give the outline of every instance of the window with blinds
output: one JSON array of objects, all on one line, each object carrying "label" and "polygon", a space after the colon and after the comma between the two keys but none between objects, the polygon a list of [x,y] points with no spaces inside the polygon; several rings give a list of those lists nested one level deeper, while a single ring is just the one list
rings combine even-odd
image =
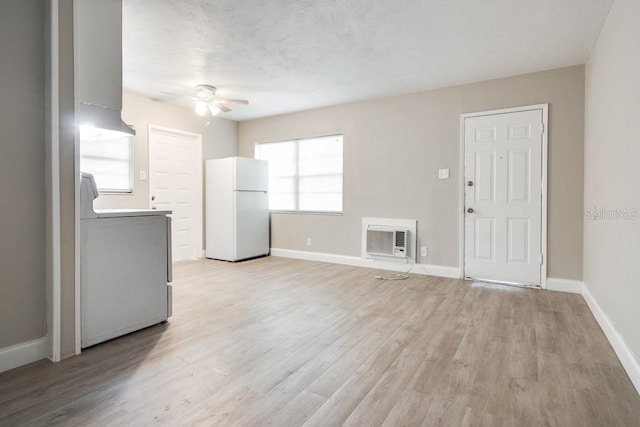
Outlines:
[{"label": "window with blinds", "polygon": [[255,158],[269,161],[269,206],[271,211],[297,211],[312,212],[341,213],[343,208],[343,135],[338,135],[273,142],[259,143],[255,145]]},{"label": "window with blinds", "polygon": [[80,130],[80,171],[93,174],[99,191],[106,193],[131,193],[133,189],[133,173],[132,136],[117,132],[83,126]]}]

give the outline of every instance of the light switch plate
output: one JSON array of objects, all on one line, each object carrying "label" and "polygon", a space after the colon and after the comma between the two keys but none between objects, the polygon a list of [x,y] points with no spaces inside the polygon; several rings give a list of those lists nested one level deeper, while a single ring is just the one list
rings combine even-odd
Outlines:
[{"label": "light switch plate", "polygon": [[141,170],[139,173],[139,177],[142,181],[146,180],[147,176],[146,175],[146,171]]},{"label": "light switch plate", "polygon": [[439,179],[449,179],[449,170],[448,168],[446,169],[439,169],[439,173],[438,175]]}]

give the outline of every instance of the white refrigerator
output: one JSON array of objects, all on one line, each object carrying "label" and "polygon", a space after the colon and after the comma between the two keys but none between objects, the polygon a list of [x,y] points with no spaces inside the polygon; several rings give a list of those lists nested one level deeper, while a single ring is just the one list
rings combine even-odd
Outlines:
[{"label": "white refrigerator", "polygon": [[268,162],[250,158],[231,157],[222,159],[207,160],[205,170],[206,214],[206,257],[219,260],[236,261],[257,257],[269,254],[268,170]]}]

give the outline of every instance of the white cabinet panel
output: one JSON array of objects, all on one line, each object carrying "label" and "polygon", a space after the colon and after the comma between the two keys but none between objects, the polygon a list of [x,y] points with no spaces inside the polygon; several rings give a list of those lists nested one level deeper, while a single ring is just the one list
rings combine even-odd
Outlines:
[{"label": "white cabinet panel", "polygon": [[81,225],[82,251],[81,255],[82,347],[86,347],[166,320],[168,315],[168,305],[167,277],[170,270],[168,266],[168,255],[167,217],[163,215],[115,218],[83,219]]}]

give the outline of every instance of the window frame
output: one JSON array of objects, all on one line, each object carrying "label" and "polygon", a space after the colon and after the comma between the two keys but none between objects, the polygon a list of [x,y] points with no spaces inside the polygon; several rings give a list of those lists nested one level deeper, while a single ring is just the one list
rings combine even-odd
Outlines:
[{"label": "window frame", "polygon": [[342,180],[341,189],[342,209],[339,211],[320,210],[280,209],[269,209],[270,213],[277,214],[291,214],[314,215],[343,216],[344,212],[344,133],[337,133],[333,134],[329,134],[287,139],[273,140],[254,143],[254,158],[259,159],[257,155],[258,147],[263,145],[279,143],[296,142],[295,146],[296,154],[295,196],[295,200],[296,206],[299,206],[300,192],[299,187],[300,173],[299,166],[300,162],[299,151],[299,145],[300,141],[317,139],[320,138],[341,137],[342,149],[342,163],[341,174]]}]

